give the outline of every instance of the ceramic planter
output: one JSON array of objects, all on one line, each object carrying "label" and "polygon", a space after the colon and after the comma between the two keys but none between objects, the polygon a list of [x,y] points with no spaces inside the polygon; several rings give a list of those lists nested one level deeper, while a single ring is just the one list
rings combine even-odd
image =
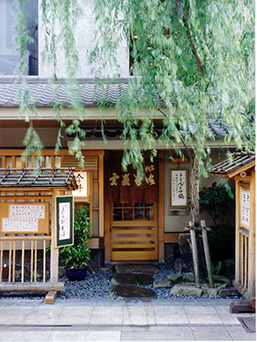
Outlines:
[{"label": "ceramic planter", "polygon": [[72,268],[66,268],[66,276],[69,280],[74,281],[80,281],[85,279],[87,271],[87,268],[85,267],[81,268],[76,268],[70,269]]}]

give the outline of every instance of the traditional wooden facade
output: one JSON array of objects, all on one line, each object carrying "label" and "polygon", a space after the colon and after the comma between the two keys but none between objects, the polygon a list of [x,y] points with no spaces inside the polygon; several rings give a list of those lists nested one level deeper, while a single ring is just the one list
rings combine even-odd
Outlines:
[{"label": "traditional wooden facade", "polygon": [[236,225],[235,229],[236,235],[235,276],[234,286],[247,300],[252,307],[255,308],[255,300],[256,254],[256,241],[255,237],[256,231],[255,227],[256,219],[256,214],[255,210],[256,206],[255,181],[255,153],[232,153],[232,160],[226,160],[214,166],[212,170],[214,174],[220,175],[224,178],[234,179],[235,183],[236,208]]},{"label": "traditional wooden facade", "polygon": [[[64,292],[64,283],[58,282],[58,271],[59,261],[57,244],[56,207],[56,198],[63,195],[71,194],[77,187],[73,172],[58,168],[41,168],[36,170],[29,168],[7,168],[0,168],[0,291],[25,292],[23,291],[38,292],[47,292],[46,299],[46,303],[52,303],[56,297],[57,291]],[[47,267],[48,260],[50,260],[50,266]],[[50,257],[46,256],[50,250]]]},{"label": "traditional wooden facade", "polygon": [[[121,138],[123,127],[116,119],[117,115],[115,108],[111,106],[101,110],[96,99],[105,97],[107,102],[113,105],[125,100],[128,93],[128,79],[119,79],[113,85],[104,80],[102,87],[98,88],[92,79],[77,79],[81,92],[81,102],[87,113],[79,127],[85,132],[84,145],[82,149],[84,160],[84,167],[80,165],[77,159],[68,152],[74,141],[74,137],[62,129],[61,134],[62,147],[59,152],[55,152],[56,137],[60,136],[58,120],[56,120],[55,103],[56,98],[63,109],[60,116],[67,128],[74,118],[74,113],[71,107],[72,103],[65,78],[55,85],[50,84],[47,78],[39,77],[27,77],[26,89],[34,96],[30,104],[38,110],[38,116],[32,119],[32,123],[44,146],[39,163],[35,154],[23,162],[21,156],[24,150],[23,140],[29,126],[24,114],[19,114],[20,96],[14,77],[0,77],[0,167],[5,168],[30,167],[36,163],[41,167],[74,167],[74,172],[86,185],[86,192],[82,194],[74,193],[75,201],[81,204],[90,203],[91,237],[88,247],[100,254],[101,261],[109,262],[122,261],[163,261],[172,254],[174,259],[174,244],[178,243],[178,237],[190,219],[188,199],[189,191],[188,183],[191,170],[190,160],[178,158],[175,151],[156,139],[157,156],[152,163],[145,165],[145,178],[142,186],[135,187],[138,182],[134,171],[129,171],[127,176],[119,170],[112,169],[115,159],[120,167],[124,144]],[[219,121],[210,119],[208,125],[210,132],[217,141],[207,142],[213,151],[212,157],[217,161],[217,152],[221,141],[226,135],[226,131]],[[163,116],[159,113],[151,113],[145,108],[135,113],[139,121],[147,115],[154,115],[154,128],[157,139],[161,134]],[[107,143],[103,141],[101,122],[105,120],[104,133]],[[117,186],[110,186],[115,177],[114,173],[119,176]],[[119,198],[110,198],[110,187],[114,192]],[[178,147],[188,156],[182,142]],[[211,185],[212,181],[204,180],[203,186]],[[139,141],[140,146],[144,149],[144,141]],[[235,144],[231,143],[226,148],[233,148]],[[202,217],[208,222],[209,217]],[[125,185],[128,180],[130,185]]]}]

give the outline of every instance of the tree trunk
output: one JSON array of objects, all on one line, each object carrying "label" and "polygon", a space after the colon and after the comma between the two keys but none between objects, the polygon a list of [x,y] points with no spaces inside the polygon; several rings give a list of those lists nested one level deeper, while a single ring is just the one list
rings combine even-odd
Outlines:
[{"label": "tree trunk", "polygon": [[190,211],[191,216],[192,226],[195,227],[199,227],[199,171],[198,162],[197,158],[193,158],[191,162],[191,177],[190,181],[191,193],[191,213]]}]

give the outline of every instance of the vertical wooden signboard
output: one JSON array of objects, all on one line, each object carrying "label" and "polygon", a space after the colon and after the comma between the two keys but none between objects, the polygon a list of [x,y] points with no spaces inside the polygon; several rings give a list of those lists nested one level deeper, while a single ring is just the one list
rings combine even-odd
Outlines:
[{"label": "vertical wooden signboard", "polygon": [[73,196],[57,196],[56,199],[56,247],[58,248],[66,246],[73,245],[74,243],[74,203]]}]

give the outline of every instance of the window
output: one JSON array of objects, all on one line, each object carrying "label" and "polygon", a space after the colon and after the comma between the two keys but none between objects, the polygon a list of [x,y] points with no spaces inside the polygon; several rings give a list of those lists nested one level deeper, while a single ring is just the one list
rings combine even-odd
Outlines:
[{"label": "window", "polygon": [[[17,13],[17,9],[15,12],[15,0],[0,0],[0,75],[14,75],[17,73],[16,68],[19,64],[20,58],[20,53],[17,47],[15,40],[17,33],[14,29],[15,23],[15,13]],[[28,67],[28,75],[38,75],[38,27],[37,23],[38,19],[38,4],[36,0],[28,0],[25,6],[25,10],[27,14],[27,28],[29,32],[29,35],[33,38],[33,42],[27,46],[29,52],[28,61],[27,59]]]}]

